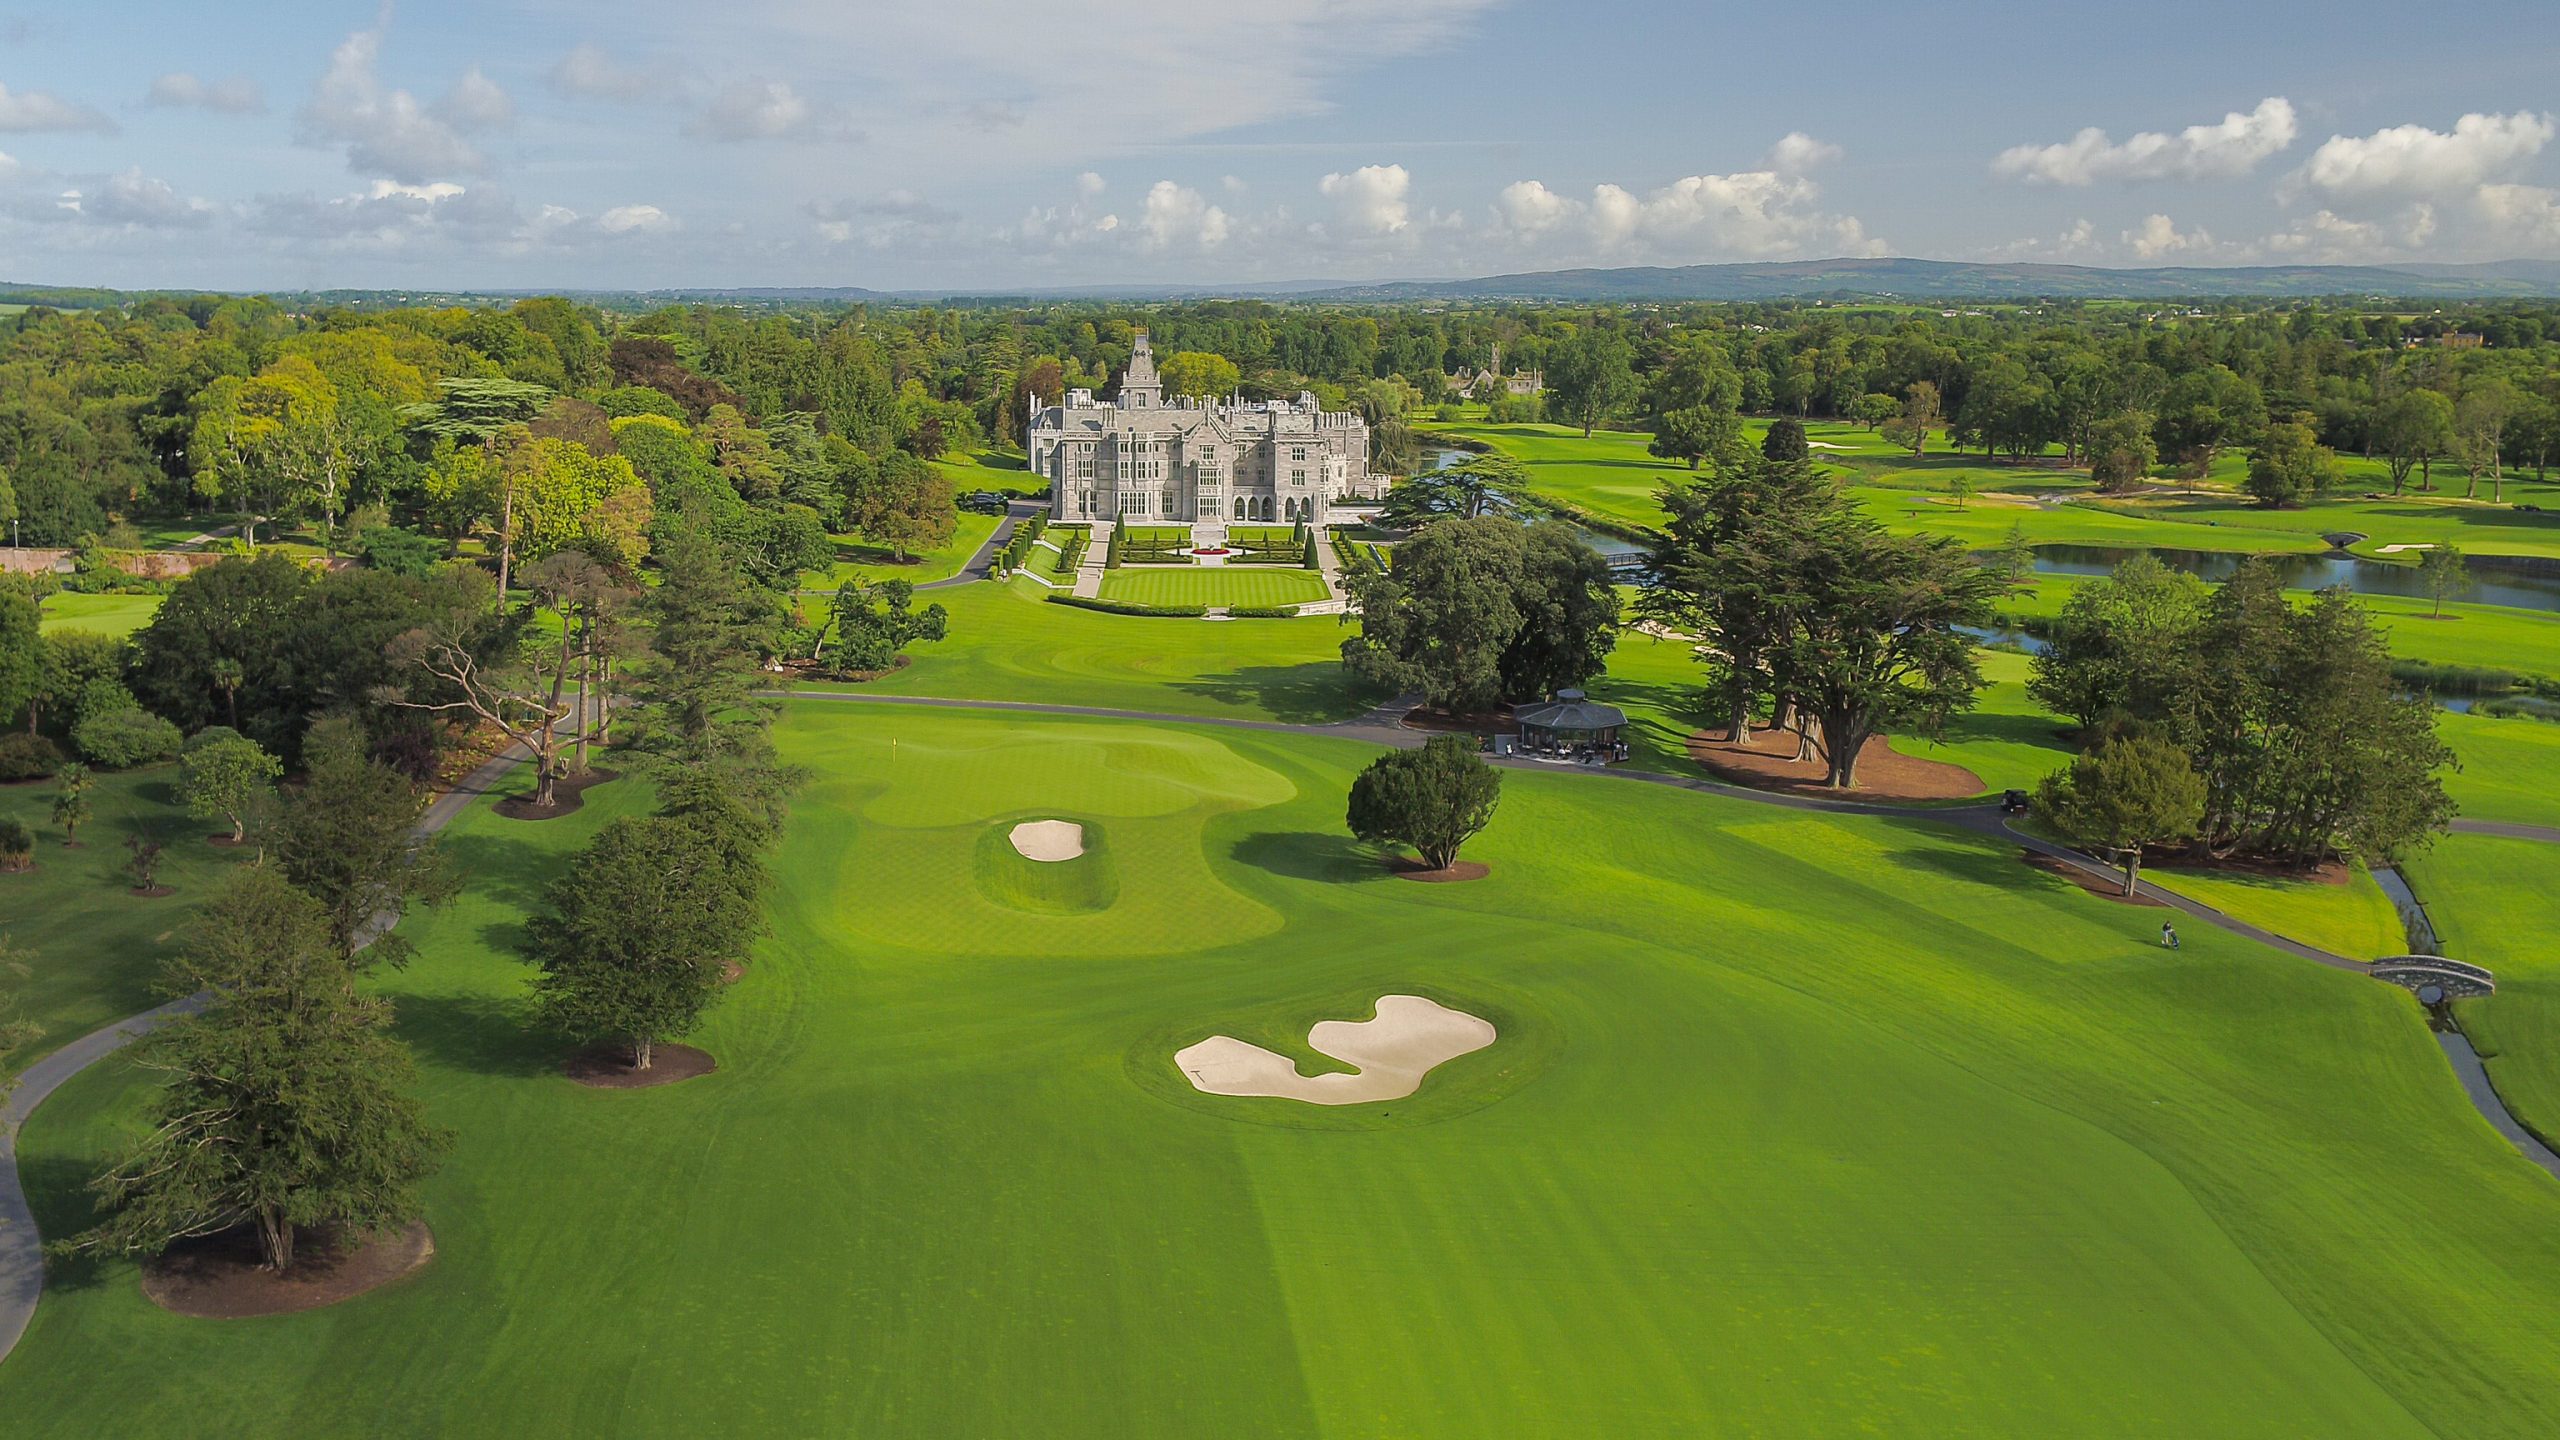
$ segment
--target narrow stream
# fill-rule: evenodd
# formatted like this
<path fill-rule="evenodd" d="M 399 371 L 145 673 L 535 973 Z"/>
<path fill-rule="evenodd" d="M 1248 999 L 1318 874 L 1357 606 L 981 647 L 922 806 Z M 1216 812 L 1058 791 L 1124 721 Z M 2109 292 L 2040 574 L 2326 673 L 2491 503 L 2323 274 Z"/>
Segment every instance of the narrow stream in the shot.
<path fill-rule="evenodd" d="M 2469 1101 L 2491 1126 L 2525 1157 L 2555 1177 L 2560 1179 L 2560 1156 L 2534 1136 L 2508 1108 L 2489 1075 L 2485 1065 L 2447 1006 L 2430 1013 L 2431 1026 Z M 2399 910 L 2411 954 L 2440 956 L 2443 952 L 2423 904 L 2395 867 L 2379 866 L 2373 870 L 2374 877 Z"/>

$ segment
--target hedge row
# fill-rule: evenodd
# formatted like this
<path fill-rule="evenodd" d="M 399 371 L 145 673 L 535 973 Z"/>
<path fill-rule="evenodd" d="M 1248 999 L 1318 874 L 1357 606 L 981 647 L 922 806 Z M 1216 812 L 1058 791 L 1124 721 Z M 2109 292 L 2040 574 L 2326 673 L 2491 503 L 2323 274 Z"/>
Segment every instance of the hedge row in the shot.
<path fill-rule="evenodd" d="M 1201 618 L 1207 614 L 1206 606 L 1166 606 L 1138 604 L 1053 592 L 1044 597 L 1048 602 L 1114 614 L 1166 618 Z"/>
<path fill-rule="evenodd" d="M 1329 532 L 1331 543 L 1338 559 L 1347 570 L 1361 571 L 1382 569 L 1373 549 L 1352 540 L 1343 530 L 1336 529 Z"/>
<path fill-rule="evenodd" d="M 1293 604 L 1277 606 L 1231 607 L 1228 613 L 1235 618 L 1294 618 L 1299 612 L 1299 607 Z"/>
<path fill-rule="evenodd" d="M 1018 524 L 999 557 L 1000 567 L 1008 571 L 1021 568 L 1044 531 L 1046 523 L 1044 516 L 1034 515 L 1026 518 Z"/>

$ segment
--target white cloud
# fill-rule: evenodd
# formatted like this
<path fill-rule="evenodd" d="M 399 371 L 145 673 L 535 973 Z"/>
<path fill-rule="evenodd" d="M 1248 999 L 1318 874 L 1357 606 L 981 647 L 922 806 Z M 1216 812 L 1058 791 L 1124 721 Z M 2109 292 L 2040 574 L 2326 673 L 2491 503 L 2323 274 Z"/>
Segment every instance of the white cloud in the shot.
<path fill-rule="evenodd" d="M 2475 206 L 2494 243 L 2515 251 L 2548 253 L 2560 250 L 2560 191 L 2545 187 L 2517 184 L 2482 185 L 2474 198 Z"/>
<path fill-rule="evenodd" d="M 2174 135 L 2142 131 L 2119 143 L 2098 127 L 2085 128 L 2065 143 L 2013 146 L 1991 162 L 1994 175 L 2035 183 L 2082 186 L 2105 180 L 2224 179 L 2246 175 L 2264 160 L 2290 146 L 2299 132 L 2294 107 L 2283 97 L 2267 97 L 2250 112 L 2229 112 L 2219 123 L 2190 126 Z"/>
<path fill-rule="evenodd" d="M 784 80 L 751 78 L 734 81 L 718 90 L 696 115 L 689 129 L 698 136 L 724 142 L 805 138 L 815 133 L 821 124 L 817 108 Z"/>
<path fill-rule="evenodd" d="M 413 184 L 442 176 L 483 173 L 487 162 L 455 125 L 433 113 L 406 90 L 384 87 L 377 74 L 383 35 L 380 27 L 353 33 L 338 47 L 300 116 L 300 130 L 306 143 L 344 149 L 351 170 Z"/>
<path fill-rule="evenodd" d="M 94 225 L 132 230 L 194 229 L 210 224 L 216 216 L 216 207 L 203 199 L 183 196 L 167 182 L 144 174 L 138 167 L 109 177 L 92 189 L 67 189 L 54 198 L 49 214 L 38 212 L 36 218 L 83 222 Z"/>
<path fill-rule="evenodd" d="M 1882 241 L 1869 237 L 1858 219 L 1819 210 L 1820 187 L 1806 178 L 1762 170 L 1686 177 L 1641 196 L 1613 183 L 1597 184 L 1588 203 L 1562 197 L 1537 180 L 1514 182 L 1498 195 L 1494 211 L 1499 224 L 1520 237 L 1551 235 L 1570 222 L 1580 222 L 1593 246 L 1604 256 L 1644 253 L 1685 260 L 1718 255 L 1769 258 L 1791 254 L 1876 255 L 1887 253 Z"/>
<path fill-rule="evenodd" d="M 2154 259 L 2177 253 L 2209 251 L 2215 246 L 2211 234 L 2200 227 L 2190 231 L 2181 232 L 2166 214 L 2151 214 L 2135 229 L 2124 233 L 2123 240 L 2134 254 L 2144 259 Z"/>
<path fill-rule="evenodd" d="M 220 113 L 245 115 L 263 113 L 266 105 L 262 89 L 254 79 L 244 76 L 208 81 L 187 72 L 168 72 L 155 77 L 148 90 L 145 103 L 157 108 L 197 108 Z"/>
<path fill-rule="evenodd" d="M 118 128 L 112 119 L 92 107 L 71 102 L 45 91 L 12 91 L 5 85 L 0 85 L 0 132 L 48 132 L 87 131 L 114 134 Z"/>
<path fill-rule="evenodd" d="M 1207 202 L 1201 192 L 1169 180 L 1159 180 L 1148 191 L 1137 227 L 1145 249 L 1158 250 L 1185 246 L 1212 251 L 1227 240 L 1231 223 L 1225 211 Z"/>
<path fill-rule="evenodd" d="M 1402 164 L 1381 166 L 1372 164 L 1349 173 L 1329 173 L 1319 181 L 1318 191 L 1335 202 L 1337 213 L 1349 230 L 1356 234 L 1387 235 L 1403 231 L 1410 222 L 1409 193 L 1412 179 Z"/>
<path fill-rule="evenodd" d="M 675 228 L 675 220 L 661 208 L 653 205 L 640 204 L 615 207 L 607 210 L 599 218 L 598 227 L 606 233 L 617 235 L 638 232 L 646 233 L 659 232 Z"/>
<path fill-rule="evenodd" d="M 1773 146 L 1766 160 L 1766 168 L 1779 174 L 1800 175 L 1820 166 L 1837 162 L 1845 154 L 1841 146 L 1820 140 L 1799 131 L 1789 133 Z"/>
<path fill-rule="evenodd" d="M 2334 136 L 2320 146 L 2299 175 L 2298 184 L 2336 200 L 2361 201 L 2453 196 L 2508 176 L 2538 154 L 2555 136 L 2552 116 L 2522 111 L 2509 115 L 2474 113 L 2461 116 L 2449 133 L 2414 124 L 2390 127 L 2362 137 Z"/>
<path fill-rule="evenodd" d="M 1088 170 L 1079 174 L 1076 183 L 1079 195 L 1089 199 L 1098 196 L 1108 187 L 1104 177 L 1095 172 Z"/>
<path fill-rule="evenodd" d="M 587 98 L 631 102 L 677 97 L 683 88 L 679 79 L 664 64 L 626 65 L 593 43 L 581 43 L 568 52 L 549 72 L 549 83 L 562 93 Z"/>
<path fill-rule="evenodd" d="M 511 123 L 514 117 L 513 101 L 504 90 L 475 66 L 465 73 L 436 107 L 436 113 L 459 131 L 468 131 L 499 128 Z"/>
<path fill-rule="evenodd" d="M 946 243 L 955 235 L 963 219 L 958 213 L 932 204 L 910 190 L 892 189 L 873 199 L 861 201 L 819 201 L 806 206 L 822 239 L 831 244 L 859 243 L 878 251 L 905 245 Z"/>

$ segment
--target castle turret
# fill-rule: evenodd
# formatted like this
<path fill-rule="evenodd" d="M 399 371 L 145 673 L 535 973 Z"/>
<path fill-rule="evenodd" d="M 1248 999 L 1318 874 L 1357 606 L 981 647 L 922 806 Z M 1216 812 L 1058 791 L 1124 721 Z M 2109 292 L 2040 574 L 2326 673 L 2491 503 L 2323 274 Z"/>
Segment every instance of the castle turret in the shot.
<path fill-rule="evenodd" d="M 1122 379 L 1117 403 L 1124 409 L 1158 409 L 1162 402 L 1162 387 L 1155 368 L 1147 331 L 1134 331 L 1133 353 Z"/>

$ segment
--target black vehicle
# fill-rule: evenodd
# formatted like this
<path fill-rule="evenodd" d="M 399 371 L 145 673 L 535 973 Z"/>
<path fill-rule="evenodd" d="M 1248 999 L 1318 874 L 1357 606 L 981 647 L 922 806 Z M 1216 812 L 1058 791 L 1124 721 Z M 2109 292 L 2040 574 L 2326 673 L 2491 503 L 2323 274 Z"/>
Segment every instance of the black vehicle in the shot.
<path fill-rule="evenodd" d="M 979 513 L 1002 515 L 1007 512 L 1009 503 L 1007 496 L 999 492 L 980 490 L 965 494 L 959 501 L 960 508 Z"/>
<path fill-rule="evenodd" d="M 2005 791 L 2001 804 L 2002 813 L 2006 815 L 2024 814 L 2029 808 L 2030 800 L 2027 791 L 2013 788 Z"/>

